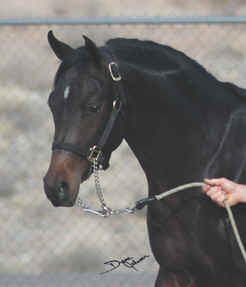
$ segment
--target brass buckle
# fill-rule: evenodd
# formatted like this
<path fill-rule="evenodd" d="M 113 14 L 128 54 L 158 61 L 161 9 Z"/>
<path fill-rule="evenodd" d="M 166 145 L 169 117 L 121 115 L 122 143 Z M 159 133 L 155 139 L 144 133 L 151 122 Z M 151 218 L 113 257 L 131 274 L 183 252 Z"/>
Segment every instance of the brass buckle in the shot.
<path fill-rule="evenodd" d="M 102 161 L 104 157 L 103 158 L 103 154 L 102 151 L 97 147 L 99 146 L 94 145 L 96 146 L 91 147 L 89 150 L 90 152 L 88 156 L 88 161 L 92 162 L 93 164 L 96 160 L 96 162 L 100 163 L 101 159 Z"/>
<path fill-rule="evenodd" d="M 109 68 L 110 74 L 113 80 L 116 81 L 120 81 L 122 78 L 119 71 L 118 64 L 114 62 L 110 62 L 112 63 L 109 63 Z M 116 71 L 113 71 L 113 67 L 117 68 L 116 69 Z"/>

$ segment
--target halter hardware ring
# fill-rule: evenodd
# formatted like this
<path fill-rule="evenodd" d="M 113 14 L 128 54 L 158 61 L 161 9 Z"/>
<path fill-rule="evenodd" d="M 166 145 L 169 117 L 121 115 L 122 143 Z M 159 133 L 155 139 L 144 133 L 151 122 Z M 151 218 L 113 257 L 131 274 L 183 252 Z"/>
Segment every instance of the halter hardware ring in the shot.
<path fill-rule="evenodd" d="M 91 147 L 89 150 L 90 152 L 88 156 L 88 161 L 92 163 L 96 162 L 95 161 L 99 163 L 102 161 L 103 161 L 104 157 L 102 152 L 99 148 L 99 147 L 95 145 L 96 146 Z"/>
<path fill-rule="evenodd" d="M 112 63 L 109 63 L 108 67 L 109 67 L 110 74 L 113 80 L 117 82 L 118 80 L 119 82 L 122 78 L 120 74 L 118 64 L 114 62 L 110 62 Z"/>
<path fill-rule="evenodd" d="M 119 111 L 121 109 L 122 103 L 120 100 L 121 99 L 117 99 L 113 101 L 113 109 Z"/>

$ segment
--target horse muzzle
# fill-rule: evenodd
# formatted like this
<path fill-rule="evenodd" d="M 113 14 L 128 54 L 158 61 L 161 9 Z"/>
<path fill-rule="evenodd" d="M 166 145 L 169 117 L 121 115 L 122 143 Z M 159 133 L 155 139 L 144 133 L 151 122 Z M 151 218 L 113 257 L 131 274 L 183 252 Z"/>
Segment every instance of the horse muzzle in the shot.
<path fill-rule="evenodd" d="M 79 190 L 80 183 L 90 176 L 91 172 L 90 166 L 88 162 L 73 154 L 69 152 L 61 150 L 53 151 L 51 160 L 49 168 L 44 178 L 44 190 L 48 198 L 54 206 L 67 206 L 65 207 L 74 206 Z"/>
<path fill-rule="evenodd" d="M 74 205 L 76 200 L 76 197 L 71 197 L 70 190 L 69 192 L 69 187 L 68 183 L 64 182 L 61 182 L 57 183 L 55 187 L 52 187 L 47 183 L 45 177 L 44 180 L 44 189 L 48 199 L 50 200 L 53 205 L 53 206 L 58 207 L 58 206 L 62 207 L 70 207 Z"/>

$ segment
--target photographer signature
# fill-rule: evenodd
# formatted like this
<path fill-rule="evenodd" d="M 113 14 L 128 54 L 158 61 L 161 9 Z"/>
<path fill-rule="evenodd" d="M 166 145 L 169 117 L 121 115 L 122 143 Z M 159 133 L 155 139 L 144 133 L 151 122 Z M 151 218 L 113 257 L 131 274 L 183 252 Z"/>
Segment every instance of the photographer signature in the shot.
<path fill-rule="evenodd" d="M 130 268 L 136 271 L 138 271 L 135 266 L 148 257 L 150 256 L 145 255 L 139 258 L 140 259 L 135 260 L 134 257 L 127 257 L 120 260 L 111 260 L 104 263 L 106 265 L 112 266 L 111 267 L 111 269 L 109 269 L 104 272 L 99 273 L 101 274 L 101 275 L 112 271 L 120 267 L 120 265 L 122 265 L 128 268 Z"/>

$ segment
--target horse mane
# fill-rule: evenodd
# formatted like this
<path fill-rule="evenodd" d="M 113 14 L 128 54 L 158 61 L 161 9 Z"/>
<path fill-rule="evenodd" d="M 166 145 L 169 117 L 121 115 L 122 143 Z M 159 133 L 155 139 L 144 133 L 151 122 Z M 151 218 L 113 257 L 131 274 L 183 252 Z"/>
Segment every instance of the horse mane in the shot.
<path fill-rule="evenodd" d="M 152 41 L 144 40 L 120 38 L 115 38 L 107 41 L 106 44 L 112 49 L 116 56 L 143 71 L 148 71 L 155 74 L 160 75 L 174 71 L 189 71 L 190 75 L 192 75 L 193 80 L 197 79 L 205 81 L 210 81 L 210 85 L 213 82 L 215 86 L 219 86 L 232 91 L 234 95 L 246 101 L 246 90 L 231 83 L 219 81 L 218 79 L 209 72 L 200 64 L 193 59 L 189 57 L 184 53 L 169 46 L 160 44 Z"/>
<path fill-rule="evenodd" d="M 206 69 L 194 60 L 190 58 L 182 52 L 168 46 L 156 43 L 157 42 L 142 40 L 135 39 L 117 38 L 107 40 L 106 44 L 122 59 L 135 65 L 135 66 L 157 72 L 164 72 L 164 70 L 183 69 L 194 69 L 208 75 L 214 79 L 216 78 L 210 74 Z"/>

